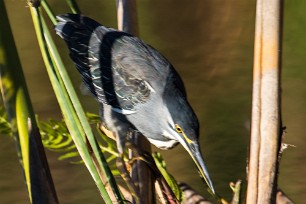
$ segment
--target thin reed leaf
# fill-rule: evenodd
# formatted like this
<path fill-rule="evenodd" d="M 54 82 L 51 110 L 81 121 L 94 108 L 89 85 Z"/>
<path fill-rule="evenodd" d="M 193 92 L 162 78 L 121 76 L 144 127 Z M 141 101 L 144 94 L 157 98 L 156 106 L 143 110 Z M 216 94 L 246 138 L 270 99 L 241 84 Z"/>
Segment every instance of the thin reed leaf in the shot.
<path fill-rule="evenodd" d="M 31 6 L 30 9 L 33 21 L 39 44 L 49 77 L 54 90 L 62 112 L 64 119 L 71 134 L 73 138 L 75 144 L 83 160 L 94 180 L 105 202 L 111 204 L 112 202 L 108 193 L 107 192 L 99 174 L 93 162 L 90 154 L 87 148 L 87 146 L 84 140 L 85 135 L 84 130 L 80 129 L 79 120 L 75 120 L 76 116 L 75 110 L 72 109 L 71 101 L 66 99 L 65 92 L 54 70 L 54 65 L 51 59 L 51 56 L 47 47 L 47 43 L 45 37 L 46 32 L 48 32 L 44 30 L 43 22 L 41 19 L 40 10 Z"/>
<path fill-rule="evenodd" d="M 72 83 L 56 47 L 48 29 L 44 20 L 42 18 L 42 24 L 44 31 L 44 35 L 46 42 L 52 61 L 54 61 L 54 67 L 59 79 L 63 84 L 65 90 L 67 90 L 67 95 L 65 95 L 66 99 L 72 101 L 73 108 L 76 113 L 77 120 L 81 122 L 77 124 L 79 125 L 79 129 L 83 130 L 91 146 L 99 164 L 99 166 L 106 177 L 107 181 L 110 185 L 115 196 L 118 201 L 123 199 L 121 195 L 120 191 L 113 176 L 104 156 L 101 151 L 97 142 L 94 136 L 89 123 L 88 122 L 85 112 L 84 112 L 80 102 L 74 89 Z"/>

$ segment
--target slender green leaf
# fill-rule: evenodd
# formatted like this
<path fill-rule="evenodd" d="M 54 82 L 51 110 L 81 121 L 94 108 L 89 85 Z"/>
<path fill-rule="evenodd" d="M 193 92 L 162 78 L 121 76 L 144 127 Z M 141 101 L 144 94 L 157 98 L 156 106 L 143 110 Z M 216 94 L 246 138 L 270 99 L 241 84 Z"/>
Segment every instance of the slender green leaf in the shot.
<path fill-rule="evenodd" d="M 168 184 L 172 190 L 178 200 L 181 201 L 183 200 L 183 194 L 177 182 L 173 176 L 168 172 L 166 168 L 166 164 L 162 157 L 160 153 L 152 153 L 152 155 L 159 170 L 163 176 L 166 180 Z"/>
<path fill-rule="evenodd" d="M 66 0 L 67 3 L 73 13 L 78 14 L 76 13 L 81 13 L 81 12 L 76 2 L 74 1 L 76 0 Z"/>
<path fill-rule="evenodd" d="M 54 67 L 56 71 L 58 77 L 60 81 L 69 95 L 69 99 L 65 94 L 65 96 L 68 101 L 70 98 L 73 105 L 73 108 L 76 114 L 74 119 L 81 122 L 77 123 L 79 130 L 83 132 L 83 130 L 87 138 L 96 157 L 100 167 L 107 179 L 115 195 L 117 200 L 123 200 L 119 189 L 108 165 L 101 151 L 93 134 L 82 107 L 74 89 L 68 74 L 62 61 L 58 51 L 55 45 L 46 25 L 42 18 L 42 25 L 44 30 L 44 34 L 48 48 L 49 48 L 51 58 L 54 62 Z"/>
<path fill-rule="evenodd" d="M 3 135 L 10 135 L 10 137 L 12 133 L 12 129 L 10 124 L 7 119 L 7 113 L 6 113 L 4 108 L 2 105 L 0 108 L 0 134 Z"/>
<path fill-rule="evenodd" d="M 0 83 L 3 100 L 8 116 L 8 120 L 16 143 L 20 164 L 21 164 L 31 204 L 32 203 L 58 203 L 56 194 L 46 158 L 42 146 L 39 132 L 37 130 L 37 126 L 33 110 L 19 59 L 5 8 L 4 2 L 0 0 L 0 78 L 1 76 Z"/>
<path fill-rule="evenodd" d="M 50 6 L 47 1 L 48 0 L 41 0 L 41 4 L 46 12 L 51 21 L 52 21 L 53 25 L 56 25 L 57 23 L 56 17 Z"/>
<path fill-rule="evenodd" d="M 70 132 L 73 137 L 74 142 L 84 162 L 91 174 L 105 202 L 110 204 L 112 202 L 105 188 L 97 170 L 92 160 L 87 148 L 85 141 L 85 137 L 84 133 L 80 127 L 80 123 L 73 108 L 70 100 L 67 100 L 65 87 L 63 87 L 54 69 L 54 65 L 51 59 L 51 56 L 47 47 L 47 43 L 44 35 L 47 33 L 46 26 L 43 26 L 42 16 L 40 15 L 40 11 L 36 8 L 30 7 L 31 14 L 33 19 L 34 26 L 37 34 L 39 44 L 49 77 L 57 98 L 64 117 L 64 119 Z"/>
<path fill-rule="evenodd" d="M 74 157 L 79 157 L 79 155 L 78 151 L 74 151 L 76 152 L 70 152 L 63 155 L 59 157 L 59 160 L 70 159 Z"/>

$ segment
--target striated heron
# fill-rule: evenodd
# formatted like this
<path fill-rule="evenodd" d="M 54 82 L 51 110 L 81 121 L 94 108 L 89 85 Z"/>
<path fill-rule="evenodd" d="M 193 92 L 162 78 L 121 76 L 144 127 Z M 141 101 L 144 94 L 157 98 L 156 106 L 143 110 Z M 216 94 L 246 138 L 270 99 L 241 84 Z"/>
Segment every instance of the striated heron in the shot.
<path fill-rule="evenodd" d="M 114 29 L 105 27 L 93 20 L 82 15 L 74 14 L 66 14 L 57 16 L 58 23 L 55 29 L 58 35 L 65 40 L 70 52 L 70 56 L 81 75 L 84 82 L 100 104 L 100 114 L 103 125 L 116 136 L 117 146 L 119 154 L 122 156 L 128 134 L 134 131 L 140 132 L 154 145 L 162 149 L 169 149 L 175 146 L 179 143 L 185 148 L 192 158 L 197 166 L 202 176 L 213 193 L 215 192 L 201 153 L 198 141 L 199 139 L 199 125 L 198 120 L 187 99 L 185 88 L 182 80 L 169 61 L 156 50 L 138 38 L 124 32 L 121 32 Z"/>

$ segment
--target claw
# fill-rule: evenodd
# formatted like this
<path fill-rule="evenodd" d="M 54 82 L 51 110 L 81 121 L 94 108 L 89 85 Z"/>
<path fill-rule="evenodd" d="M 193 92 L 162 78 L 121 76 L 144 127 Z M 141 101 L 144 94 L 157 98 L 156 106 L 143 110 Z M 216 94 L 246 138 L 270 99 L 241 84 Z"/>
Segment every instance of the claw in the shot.
<path fill-rule="evenodd" d="M 121 174 L 121 176 L 127 185 L 127 186 L 129 189 L 134 200 L 135 200 L 136 204 L 141 204 L 143 203 L 141 197 L 139 196 L 140 194 L 138 189 L 133 182 L 126 167 L 123 156 L 123 154 L 117 158 L 117 159 L 116 163 L 117 167 Z"/>

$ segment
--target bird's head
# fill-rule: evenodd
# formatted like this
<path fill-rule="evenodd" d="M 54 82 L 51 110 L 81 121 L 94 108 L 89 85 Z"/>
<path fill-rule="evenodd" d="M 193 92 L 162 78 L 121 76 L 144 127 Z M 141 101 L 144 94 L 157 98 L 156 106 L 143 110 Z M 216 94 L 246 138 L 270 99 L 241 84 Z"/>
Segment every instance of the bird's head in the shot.
<path fill-rule="evenodd" d="M 211 191 L 215 194 L 215 191 L 207 169 L 204 162 L 203 156 L 202 156 L 199 144 L 199 123 L 197 118 L 193 110 L 187 101 L 186 97 L 183 93 L 179 91 L 175 93 L 175 89 L 172 89 L 172 93 L 168 92 L 166 98 L 165 102 L 169 114 L 167 127 L 164 132 L 165 136 L 178 141 L 185 149 L 189 153 L 197 167 L 201 175 L 204 179 Z"/>

